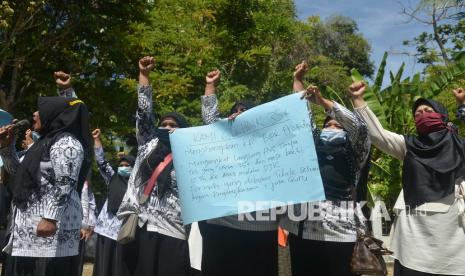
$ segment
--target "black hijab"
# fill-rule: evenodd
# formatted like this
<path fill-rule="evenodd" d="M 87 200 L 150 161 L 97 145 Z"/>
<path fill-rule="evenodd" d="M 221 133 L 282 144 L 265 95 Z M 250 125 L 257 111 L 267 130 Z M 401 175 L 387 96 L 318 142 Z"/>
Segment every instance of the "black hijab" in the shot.
<path fill-rule="evenodd" d="M 189 127 L 189 124 L 186 119 L 181 113 L 175 112 L 171 112 L 164 114 L 159 120 L 159 125 L 166 119 L 170 118 L 175 120 L 178 125 L 180 128 L 184 128 Z"/>
<path fill-rule="evenodd" d="M 38 191 L 40 186 L 40 162 L 50 160 L 50 147 L 61 137 L 66 134 L 70 134 L 79 140 L 84 150 L 84 158 L 79 175 L 77 186 L 77 190 L 81 190 L 91 164 L 91 143 L 89 125 L 89 113 L 87 107 L 79 100 L 75 98 L 51 97 L 39 97 L 38 102 L 38 109 L 42 127 L 39 132 L 41 137 L 27 152 L 23 161 L 16 172 L 14 183 L 12 187 L 13 201 L 18 208 L 26 208 L 29 196 L 33 193 Z"/>
<path fill-rule="evenodd" d="M 156 134 L 159 139 L 159 143 L 157 145 L 142 162 L 140 169 L 140 176 L 142 179 L 142 183 L 146 184 L 146 183 L 150 178 L 154 170 L 164 159 L 167 155 L 171 153 L 171 146 L 169 140 L 169 133 L 167 129 L 158 129 Z M 171 162 L 160 174 L 157 180 L 157 189 L 159 198 L 163 197 L 167 187 L 170 187 L 171 180 L 171 176 L 170 174 L 173 168 L 173 163 Z M 180 128 L 184 128 L 189 127 L 189 124 L 183 115 L 179 113 L 175 112 L 171 112 L 160 117 L 159 124 L 168 118 L 175 120 L 179 127 Z"/>
<path fill-rule="evenodd" d="M 256 104 L 250 101 L 245 100 L 243 101 L 237 101 L 231 108 L 228 116 L 229 116 L 237 112 L 236 108 L 237 109 L 240 106 L 242 106 L 247 109 L 247 110 L 252 108 L 256 106 Z"/>
<path fill-rule="evenodd" d="M 407 151 L 403 165 L 403 181 L 404 197 L 405 203 L 413 208 L 427 202 L 435 201 L 440 199 L 455 192 L 455 182 L 457 178 L 465 175 L 465 154 L 463 141 L 454 130 L 450 128 L 424 135 L 415 136 L 411 135 L 405 136 Z M 423 105 L 431 106 L 436 112 L 443 115 L 444 124 L 448 125 L 448 116 L 447 109 L 440 103 L 433 100 L 425 99 L 420 99 L 415 102 L 412 111 L 414 115 L 418 106 Z"/>
<path fill-rule="evenodd" d="M 344 143 L 338 144 L 326 144 L 322 143 L 320 137 L 321 131 L 325 129 L 326 124 L 331 120 L 337 120 L 329 116 L 327 116 L 324 121 L 321 130 L 318 130 L 318 137 L 316 137 L 315 142 L 316 150 L 326 197 L 329 200 L 337 201 L 346 200 L 351 200 L 353 195 L 353 188 L 360 189 L 363 185 L 366 186 L 367 182 L 361 183 L 355 183 L 356 178 L 358 171 L 358 167 L 353 165 L 356 163 L 354 152 L 351 143 L 347 138 Z M 357 198 L 358 202 L 364 198 Z M 346 131 L 343 127 L 342 131 Z"/>
<path fill-rule="evenodd" d="M 125 177 L 116 172 L 112 177 L 109 187 L 108 192 L 108 200 L 107 209 L 112 215 L 116 214 L 120 206 L 127 189 L 127 184 L 130 176 Z M 118 160 L 118 165 L 123 161 L 128 162 L 131 167 L 134 168 L 135 158 L 131 155 L 125 155 Z"/>
<path fill-rule="evenodd" d="M 178 124 L 179 128 L 184 128 L 189 127 L 189 124 L 183 115 L 179 113 L 175 112 L 165 113 L 159 120 L 159 122 L 158 126 L 166 119 L 172 119 Z M 169 132 L 167 129 L 163 129 L 157 128 L 157 136 L 160 142 L 171 150 L 171 148 L 169 138 Z"/>

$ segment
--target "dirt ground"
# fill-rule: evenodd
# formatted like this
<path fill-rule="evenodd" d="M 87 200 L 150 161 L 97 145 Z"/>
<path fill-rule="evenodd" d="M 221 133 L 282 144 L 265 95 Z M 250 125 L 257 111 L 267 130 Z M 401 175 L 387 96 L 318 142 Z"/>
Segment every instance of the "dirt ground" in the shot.
<path fill-rule="evenodd" d="M 83 270 L 83 274 L 81 275 L 86 276 L 92 276 L 93 267 L 93 263 L 85 263 L 84 266 Z"/>

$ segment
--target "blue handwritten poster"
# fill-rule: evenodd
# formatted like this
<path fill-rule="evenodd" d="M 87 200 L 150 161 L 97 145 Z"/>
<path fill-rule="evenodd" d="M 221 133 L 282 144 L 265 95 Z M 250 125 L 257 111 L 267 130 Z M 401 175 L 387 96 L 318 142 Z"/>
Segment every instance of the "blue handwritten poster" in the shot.
<path fill-rule="evenodd" d="M 296 93 L 253 108 L 241 114 L 233 121 L 222 119 L 210 125 L 179 129 L 170 135 L 184 224 L 188 224 L 197 221 L 237 214 L 245 211 L 244 204 L 248 206 L 247 212 L 263 210 L 286 205 L 325 199 L 312 133 L 308 107 L 305 101 L 300 99 L 300 94 Z"/>

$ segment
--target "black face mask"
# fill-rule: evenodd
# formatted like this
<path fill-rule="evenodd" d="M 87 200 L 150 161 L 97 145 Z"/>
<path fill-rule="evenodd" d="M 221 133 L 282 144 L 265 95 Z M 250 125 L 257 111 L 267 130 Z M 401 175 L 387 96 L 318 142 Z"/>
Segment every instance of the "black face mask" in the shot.
<path fill-rule="evenodd" d="M 157 128 L 156 133 L 157 137 L 158 137 L 160 142 L 167 147 L 170 148 L 169 131 L 169 129 L 161 128 Z"/>

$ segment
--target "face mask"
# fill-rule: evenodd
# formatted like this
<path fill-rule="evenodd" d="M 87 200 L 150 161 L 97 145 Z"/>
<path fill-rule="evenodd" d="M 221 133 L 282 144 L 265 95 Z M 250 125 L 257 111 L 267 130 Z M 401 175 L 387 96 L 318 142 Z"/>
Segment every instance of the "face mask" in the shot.
<path fill-rule="evenodd" d="M 442 130 L 446 128 L 446 125 L 443 120 L 444 116 L 442 114 L 434 112 L 425 112 L 415 118 L 415 122 L 418 135 L 425 135 Z"/>
<path fill-rule="evenodd" d="M 132 167 L 118 167 L 118 174 L 123 177 L 129 177 L 132 171 Z"/>
<path fill-rule="evenodd" d="M 337 145 L 342 144 L 346 142 L 346 137 L 347 133 L 344 130 L 340 129 L 323 129 L 320 135 L 320 139 L 323 144 L 326 145 Z"/>
<path fill-rule="evenodd" d="M 38 141 L 40 138 L 40 134 L 34 131 L 32 131 L 32 138 L 34 142 Z"/>
<path fill-rule="evenodd" d="M 157 129 L 156 134 L 158 138 L 161 143 L 168 147 L 170 147 L 169 133 L 169 129 L 163 128 L 161 128 L 161 127 Z"/>

